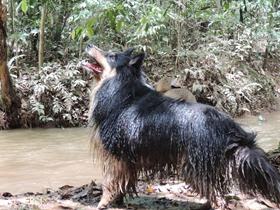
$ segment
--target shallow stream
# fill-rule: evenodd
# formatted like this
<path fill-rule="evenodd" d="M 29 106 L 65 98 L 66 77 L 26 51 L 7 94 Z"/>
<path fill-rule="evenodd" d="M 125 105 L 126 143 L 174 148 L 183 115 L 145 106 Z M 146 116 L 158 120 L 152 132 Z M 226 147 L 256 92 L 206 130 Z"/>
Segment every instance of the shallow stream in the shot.
<path fill-rule="evenodd" d="M 59 189 L 57 188 L 64 185 L 72 185 L 76 187 L 86 184 L 93 180 L 98 182 L 102 181 L 102 174 L 101 169 L 98 164 L 94 163 L 90 154 L 89 143 L 90 131 L 85 128 L 72 128 L 68 129 L 46 129 L 18 130 L 0 131 L 0 194 L 4 192 L 18 193 L 42 191 L 45 188 Z M 252 130 L 258 133 L 257 142 L 265 151 L 276 149 L 280 141 L 280 112 L 275 112 L 261 115 L 267 120 L 261 122 L 258 116 L 246 116 L 237 120 L 247 126 L 243 126 L 248 130 Z"/>

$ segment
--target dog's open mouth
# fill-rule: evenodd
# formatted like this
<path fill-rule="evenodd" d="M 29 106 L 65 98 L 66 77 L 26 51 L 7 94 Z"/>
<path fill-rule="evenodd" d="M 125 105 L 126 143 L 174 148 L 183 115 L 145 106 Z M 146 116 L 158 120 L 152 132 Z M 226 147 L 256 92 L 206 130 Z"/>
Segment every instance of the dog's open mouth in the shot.
<path fill-rule="evenodd" d="M 88 44 L 86 48 L 86 52 L 88 56 L 89 59 L 81 65 L 83 68 L 91 73 L 95 73 L 92 75 L 99 81 L 104 70 L 107 63 L 105 56 L 106 52 L 103 51 L 95 46 L 91 44 Z"/>
<path fill-rule="evenodd" d="M 103 70 L 102 66 L 96 61 L 93 59 L 90 61 L 82 63 L 82 67 L 88 71 L 93 72 L 99 74 L 101 74 Z"/>

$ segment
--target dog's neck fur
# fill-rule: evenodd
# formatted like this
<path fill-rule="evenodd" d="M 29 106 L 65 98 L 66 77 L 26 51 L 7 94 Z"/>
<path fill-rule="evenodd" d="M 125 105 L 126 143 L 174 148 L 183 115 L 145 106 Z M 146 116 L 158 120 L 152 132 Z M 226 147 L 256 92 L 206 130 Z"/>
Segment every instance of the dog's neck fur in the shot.
<path fill-rule="evenodd" d="M 89 126 L 92 126 L 102 119 L 105 119 L 108 114 L 113 113 L 117 114 L 121 107 L 126 106 L 133 100 L 136 98 L 140 98 L 150 92 L 155 91 L 153 87 L 148 83 L 144 76 L 144 74 L 140 69 L 140 73 L 134 74 L 131 69 L 123 69 L 122 72 L 118 72 L 118 69 L 114 69 L 114 71 L 101 79 L 93 89 L 92 94 L 92 101 L 90 106 L 89 117 Z"/>

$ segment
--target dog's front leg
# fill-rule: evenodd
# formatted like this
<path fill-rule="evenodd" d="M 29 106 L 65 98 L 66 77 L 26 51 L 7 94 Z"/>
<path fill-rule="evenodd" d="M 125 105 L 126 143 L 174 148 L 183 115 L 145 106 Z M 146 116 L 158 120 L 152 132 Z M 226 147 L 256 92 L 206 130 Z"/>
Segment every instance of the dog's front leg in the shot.
<path fill-rule="evenodd" d="M 116 190 L 114 186 L 113 187 L 112 177 L 109 171 L 106 171 L 106 172 L 103 184 L 103 193 L 100 201 L 97 208 L 100 209 L 105 209 L 114 199 L 116 192 L 113 192 Z"/>
<path fill-rule="evenodd" d="M 98 205 L 98 209 L 102 209 L 107 207 L 110 203 L 114 202 L 118 205 L 122 205 L 123 203 L 123 199 L 124 197 L 127 193 L 131 195 L 134 193 L 136 194 L 137 172 L 135 165 L 128 163 L 124 161 L 112 160 L 114 161 L 110 160 L 104 164 L 105 168 L 105 175 L 103 185 L 103 192 L 101 200 Z"/>

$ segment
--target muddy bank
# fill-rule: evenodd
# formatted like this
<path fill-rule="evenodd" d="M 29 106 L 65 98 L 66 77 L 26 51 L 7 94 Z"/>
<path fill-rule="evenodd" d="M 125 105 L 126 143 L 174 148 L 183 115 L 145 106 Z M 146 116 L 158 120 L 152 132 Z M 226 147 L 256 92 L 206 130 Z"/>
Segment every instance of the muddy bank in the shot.
<path fill-rule="evenodd" d="M 53 191 L 47 188 L 43 193 L 34 193 L 30 192 L 18 195 L 12 195 L 9 193 L 3 193 L 0 198 L 0 209 L 96 209 L 102 193 L 101 186 L 93 182 L 90 184 L 75 188 L 75 187 L 66 185 L 62 187 L 57 191 Z M 112 205 L 109 209 L 187 209 L 210 209 L 210 206 L 205 199 L 201 199 L 198 195 L 192 193 L 188 187 L 188 186 L 183 183 L 173 181 L 169 181 L 161 184 L 156 183 L 150 184 L 142 182 L 139 183 L 139 195 L 133 199 L 132 198 L 128 198 L 123 206 Z M 226 197 L 229 203 L 229 207 L 232 209 L 266 209 L 270 208 L 273 209 L 273 205 L 271 203 L 260 198 L 246 197 L 237 192 L 233 193 Z"/>
<path fill-rule="evenodd" d="M 61 187 L 56 191 L 50 189 L 46 189 L 42 192 L 38 193 L 29 192 L 17 195 L 13 195 L 8 192 L 2 193 L 0 197 L 0 209 L 54 209 L 58 210 L 61 209 L 96 209 L 98 203 L 102 194 L 101 185 L 94 182 L 91 182 L 90 184 L 79 187 L 75 187 L 67 185 Z M 182 209 L 211 209 L 209 203 L 198 195 L 193 193 L 188 186 L 181 182 L 169 180 L 165 182 L 160 182 L 156 181 L 149 183 L 142 181 L 139 182 L 138 189 L 139 195 L 134 198 L 127 198 L 123 206 L 117 206 L 113 205 L 108 209 L 173 209 L 177 210 Z M 252 209 L 256 210 L 267 209 L 274 209 L 277 207 L 270 202 L 259 197 L 255 197 L 247 195 L 243 195 L 235 189 L 232 193 L 226 196 L 230 209 Z M 280 150 L 276 150 L 269 153 L 270 161 L 280 170 Z"/>
<path fill-rule="evenodd" d="M 273 151 L 268 152 L 269 159 L 272 164 L 280 171 L 280 142 L 279 145 L 278 149 L 277 149 Z"/>

